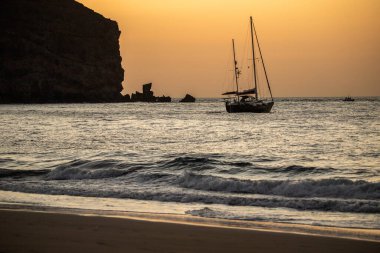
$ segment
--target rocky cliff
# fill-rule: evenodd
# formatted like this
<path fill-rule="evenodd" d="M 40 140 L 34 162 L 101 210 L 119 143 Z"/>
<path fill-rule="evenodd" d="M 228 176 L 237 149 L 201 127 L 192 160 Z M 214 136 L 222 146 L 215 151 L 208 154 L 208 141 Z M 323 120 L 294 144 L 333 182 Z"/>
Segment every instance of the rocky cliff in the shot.
<path fill-rule="evenodd" d="M 123 99 L 120 93 L 124 76 L 124 70 L 122 69 L 119 42 L 120 31 L 116 22 L 105 18 L 101 15 L 72 0 L 0 0 L 0 103 L 37 103 L 60 102 L 115 102 Z"/>

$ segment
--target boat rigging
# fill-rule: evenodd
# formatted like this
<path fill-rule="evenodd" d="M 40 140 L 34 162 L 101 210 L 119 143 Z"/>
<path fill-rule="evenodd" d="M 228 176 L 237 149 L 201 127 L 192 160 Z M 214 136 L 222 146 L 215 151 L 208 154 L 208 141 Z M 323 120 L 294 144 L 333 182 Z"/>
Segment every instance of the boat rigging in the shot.
<path fill-rule="evenodd" d="M 253 21 L 252 17 L 250 17 L 251 45 L 252 49 L 253 81 L 254 87 L 252 88 L 241 91 L 239 89 L 239 77 L 241 73 L 237 65 L 236 55 L 235 50 L 235 42 L 233 38 L 232 43 L 234 66 L 234 79 L 236 87 L 236 90 L 223 93 L 222 95 L 230 96 L 226 99 L 225 104 L 227 112 L 232 113 L 244 112 L 261 113 L 269 113 L 274 105 L 274 102 L 267 72 L 263 58 L 256 30 Z M 256 40 L 257 48 L 259 55 L 258 60 L 261 61 L 263 68 L 268 89 L 270 94 L 271 100 L 267 102 L 260 98 L 258 88 L 258 74 L 257 69 L 258 67 L 256 61 L 255 42 Z"/>

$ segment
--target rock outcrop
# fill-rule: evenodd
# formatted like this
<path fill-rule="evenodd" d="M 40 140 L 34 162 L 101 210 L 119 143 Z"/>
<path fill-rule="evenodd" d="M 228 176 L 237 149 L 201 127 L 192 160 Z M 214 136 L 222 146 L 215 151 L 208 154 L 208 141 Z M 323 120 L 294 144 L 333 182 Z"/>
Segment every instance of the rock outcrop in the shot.
<path fill-rule="evenodd" d="M 137 91 L 131 95 L 131 102 L 171 102 L 171 97 L 164 96 L 160 97 L 158 97 L 154 96 L 154 92 L 152 90 L 151 92 L 152 84 L 153 83 L 143 84 L 143 91 L 142 93 Z"/>
<path fill-rule="evenodd" d="M 122 69 L 119 42 L 120 33 L 117 22 L 107 19 L 73 0 L 1 0 L 0 7 L 0 103 L 38 103 L 71 102 L 116 102 L 129 99 L 120 94 L 124 77 L 124 70 Z"/>
<path fill-rule="evenodd" d="M 181 100 L 179 101 L 182 102 L 195 102 L 196 99 L 192 96 L 188 94 L 186 94 L 186 96 Z"/>

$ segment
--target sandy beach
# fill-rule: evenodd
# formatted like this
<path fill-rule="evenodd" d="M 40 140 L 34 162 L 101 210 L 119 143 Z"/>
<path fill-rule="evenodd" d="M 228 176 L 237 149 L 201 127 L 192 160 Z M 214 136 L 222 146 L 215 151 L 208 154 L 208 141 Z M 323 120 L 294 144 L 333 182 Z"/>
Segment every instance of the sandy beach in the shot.
<path fill-rule="evenodd" d="M 380 252 L 380 243 L 376 242 L 329 237 L 263 231 L 191 225 L 117 218 L 93 216 L 86 216 L 26 211 L 0 210 L 0 252 L 7 252 L 198 252 L 315 252 Z"/>

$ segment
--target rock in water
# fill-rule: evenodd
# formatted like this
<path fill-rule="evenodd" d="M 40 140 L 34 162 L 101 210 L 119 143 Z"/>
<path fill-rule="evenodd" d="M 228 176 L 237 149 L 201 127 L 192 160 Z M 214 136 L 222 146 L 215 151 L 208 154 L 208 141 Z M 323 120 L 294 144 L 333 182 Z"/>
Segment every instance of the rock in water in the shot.
<path fill-rule="evenodd" d="M 121 65 L 119 42 L 120 33 L 117 22 L 107 19 L 73 0 L 1 0 L 0 7 L 0 103 L 30 103 L 65 102 L 115 102 L 123 100 L 121 93 L 124 71 Z"/>
<path fill-rule="evenodd" d="M 171 102 L 171 98 L 170 96 L 166 96 L 164 95 L 160 97 L 157 97 L 156 102 L 164 103 Z"/>
<path fill-rule="evenodd" d="M 136 91 L 136 92 L 131 94 L 130 102 L 171 102 L 171 97 L 167 96 L 158 97 L 154 96 L 154 92 L 152 90 L 151 92 L 152 84 L 153 83 L 147 83 L 142 86 L 143 93 Z"/>
<path fill-rule="evenodd" d="M 181 100 L 179 101 L 182 102 L 195 102 L 196 99 L 192 96 L 188 94 L 186 94 L 186 96 Z"/>

